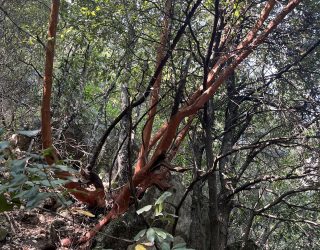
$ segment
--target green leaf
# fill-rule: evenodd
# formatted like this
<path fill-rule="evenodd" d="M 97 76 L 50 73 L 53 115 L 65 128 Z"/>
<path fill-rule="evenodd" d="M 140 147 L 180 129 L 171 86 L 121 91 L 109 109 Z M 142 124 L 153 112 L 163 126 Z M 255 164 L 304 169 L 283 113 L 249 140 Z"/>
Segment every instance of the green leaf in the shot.
<path fill-rule="evenodd" d="M 53 195 L 50 193 L 38 193 L 38 194 L 28 201 L 26 205 L 26 208 L 34 208 L 38 205 L 44 200 L 49 197 Z"/>
<path fill-rule="evenodd" d="M 161 250 L 170 250 L 171 248 L 169 243 L 165 241 L 164 241 L 160 243 L 162 244 L 160 246 Z"/>
<path fill-rule="evenodd" d="M 71 181 L 67 180 L 64 180 L 60 179 L 52 180 L 48 181 L 50 180 L 46 179 L 44 180 L 36 181 L 36 183 L 44 186 L 51 187 L 55 187 L 59 185 L 63 185 Z"/>
<path fill-rule="evenodd" d="M 28 154 L 31 158 L 35 160 L 40 160 L 38 161 L 43 160 L 43 157 L 42 156 L 38 154 L 31 153 L 29 154 Z M 45 166 L 48 166 L 46 165 L 42 164 Z"/>
<path fill-rule="evenodd" d="M 186 243 L 184 242 L 180 243 L 178 243 L 173 246 L 173 249 L 181 248 L 185 248 L 186 247 Z"/>
<path fill-rule="evenodd" d="M 33 167 L 28 167 L 27 170 L 29 174 L 45 178 L 47 178 L 47 174 L 41 169 Z"/>
<path fill-rule="evenodd" d="M 144 236 L 147 230 L 145 229 L 144 229 L 140 231 L 134 238 L 135 241 L 139 240 L 140 238 Z"/>
<path fill-rule="evenodd" d="M 2 193 L 6 192 L 6 191 L 9 186 L 8 184 L 4 185 L 0 184 L 0 193 Z"/>
<path fill-rule="evenodd" d="M 143 207 L 136 211 L 137 214 L 139 215 L 145 212 L 151 211 L 150 210 L 152 207 L 152 205 L 148 205 L 144 207 Z"/>
<path fill-rule="evenodd" d="M 152 228 L 154 229 L 156 234 L 160 237 L 164 239 L 168 238 L 167 237 L 167 232 L 166 232 L 163 230 L 159 228 Z"/>
<path fill-rule="evenodd" d="M 29 137 L 33 137 L 37 136 L 40 132 L 41 131 L 39 128 L 38 130 L 22 131 L 18 131 L 17 134 L 23 135 Z"/>
<path fill-rule="evenodd" d="M 9 204 L 7 200 L 3 194 L 0 194 L 0 211 L 1 213 L 7 211 L 9 211 L 13 209 L 13 204 Z"/>
<path fill-rule="evenodd" d="M 29 157 L 19 160 L 15 160 L 11 161 L 11 165 L 13 172 L 18 173 L 19 173 L 23 172 L 28 160 L 31 158 Z"/>
<path fill-rule="evenodd" d="M 166 232 L 166 236 L 167 236 L 166 240 L 170 241 L 170 242 L 174 240 L 174 238 L 170 233 Z"/>
<path fill-rule="evenodd" d="M 175 250 L 196 250 L 192 248 L 187 248 L 186 245 L 186 243 L 182 242 L 183 243 L 179 243 L 175 245 L 174 245 L 172 249 Z"/>
<path fill-rule="evenodd" d="M 35 186 L 30 189 L 23 191 L 14 196 L 14 198 L 21 198 L 27 200 L 28 200 L 35 196 L 39 193 L 39 189 L 38 186 Z"/>
<path fill-rule="evenodd" d="M 51 167 L 54 168 L 58 170 L 71 172 L 75 173 L 79 171 L 73 169 L 70 167 L 63 165 L 55 165 Z"/>
<path fill-rule="evenodd" d="M 52 186 L 56 187 L 55 186 L 63 185 L 70 182 L 69 180 L 60 179 L 56 179 L 51 181 Z"/>
<path fill-rule="evenodd" d="M 19 175 L 15 175 L 13 179 L 11 181 L 9 186 L 7 187 L 12 187 L 19 186 L 23 184 L 27 181 L 27 177 L 23 174 L 17 174 Z"/>
<path fill-rule="evenodd" d="M 155 230 L 153 228 L 149 228 L 147 231 L 146 235 L 148 240 L 153 243 L 155 239 Z"/>
<path fill-rule="evenodd" d="M 0 144 L 0 150 L 3 150 L 9 147 L 10 143 L 9 145 L 9 142 L 5 141 L 1 141 Z"/>
<path fill-rule="evenodd" d="M 156 204 L 155 209 L 155 216 L 160 216 L 164 214 L 162 214 L 163 208 L 163 203 L 159 203 L 161 204 Z"/>
<path fill-rule="evenodd" d="M 52 147 L 50 147 L 48 148 L 43 150 L 42 154 L 44 157 L 48 156 L 52 156 L 54 151 Z"/>
<path fill-rule="evenodd" d="M 157 199 L 155 203 L 156 205 L 159 204 L 163 203 L 165 199 L 166 199 L 172 195 L 172 193 L 167 191 L 165 192 Z"/>

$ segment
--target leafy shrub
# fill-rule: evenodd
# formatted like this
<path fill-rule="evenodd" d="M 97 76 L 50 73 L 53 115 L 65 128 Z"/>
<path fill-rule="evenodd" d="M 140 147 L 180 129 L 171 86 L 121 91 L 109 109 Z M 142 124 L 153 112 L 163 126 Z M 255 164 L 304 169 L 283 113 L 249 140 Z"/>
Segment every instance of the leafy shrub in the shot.
<path fill-rule="evenodd" d="M 25 152 L 19 156 L 11 150 L 9 141 L 0 141 L 0 174 L 4 177 L 0 179 L 0 212 L 8 211 L 13 209 L 14 205 L 18 206 L 23 205 L 30 209 L 37 206 L 48 197 L 55 197 L 60 200 L 62 204 L 66 205 L 70 204 L 63 196 L 54 191 L 61 187 L 70 180 L 59 179 L 54 176 L 54 172 L 59 171 L 70 171 L 69 167 L 62 165 L 57 165 L 49 166 L 45 163 L 43 155 L 29 153 Z M 5 132 L 0 129 L 0 137 Z"/>
<path fill-rule="evenodd" d="M 155 221 L 159 220 L 171 222 L 176 215 L 168 213 L 164 210 L 165 200 L 173 194 L 169 192 L 164 192 L 155 202 L 154 204 L 145 206 L 137 211 L 137 214 L 149 213 L 152 212 L 151 219 L 150 228 L 141 230 L 134 238 L 135 241 L 139 241 L 143 240 L 148 242 L 138 243 L 135 247 L 136 250 L 141 250 L 146 249 L 145 246 L 150 246 L 157 245 L 158 248 L 162 250 L 193 250 L 186 247 L 186 243 L 184 242 L 175 243 L 171 249 L 171 245 L 174 241 L 174 237 L 171 234 L 160 228 L 154 227 L 152 226 Z"/>

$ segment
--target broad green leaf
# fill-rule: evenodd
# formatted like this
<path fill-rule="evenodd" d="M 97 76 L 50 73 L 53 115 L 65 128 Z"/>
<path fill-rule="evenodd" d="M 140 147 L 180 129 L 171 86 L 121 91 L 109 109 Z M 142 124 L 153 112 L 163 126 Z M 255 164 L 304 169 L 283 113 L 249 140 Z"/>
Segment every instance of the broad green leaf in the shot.
<path fill-rule="evenodd" d="M 44 149 L 42 153 L 42 154 L 44 157 L 48 156 L 52 156 L 54 151 L 53 148 L 49 147 L 51 148 Z"/>
<path fill-rule="evenodd" d="M 186 247 L 186 243 L 184 242 L 180 243 L 178 243 L 173 246 L 173 249 L 184 248 Z"/>
<path fill-rule="evenodd" d="M 62 185 L 70 181 L 66 180 L 58 179 L 56 180 L 43 180 L 39 181 L 39 184 L 45 186 L 50 187 L 54 187 L 60 185 Z"/>
<path fill-rule="evenodd" d="M 14 196 L 14 198 L 21 198 L 27 200 L 28 200 L 35 196 L 39 193 L 39 189 L 38 186 L 35 186 L 30 189 L 23 191 Z"/>
<path fill-rule="evenodd" d="M 160 246 L 161 248 L 161 250 L 170 250 L 171 248 L 169 243 L 164 241 L 163 241 Z"/>
<path fill-rule="evenodd" d="M 29 155 L 32 159 L 38 160 L 42 160 L 44 158 L 42 156 L 37 154 L 31 153 L 27 155 Z M 42 164 L 43 166 L 47 166 L 48 165 Z"/>
<path fill-rule="evenodd" d="M 155 216 L 160 216 L 164 214 L 162 214 L 163 208 L 163 203 L 158 203 L 160 204 L 156 204 L 155 209 Z"/>
<path fill-rule="evenodd" d="M 187 248 L 186 243 L 182 243 L 184 242 L 180 243 L 179 243 L 173 246 L 172 250 L 196 250 L 192 248 Z"/>
<path fill-rule="evenodd" d="M 32 137 L 37 136 L 40 132 L 41 130 L 40 129 L 38 130 L 22 131 L 18 131 L 17 134 L 23 135 L 28 137 Z"/>
<path fill-rule="evenodd" d="M 19 175 L 14 175 L 14 177 L 11 181 L 8 187 L 13 187 L 18 186 L 23 184 L 27 181 L 27 177 L 23 174 L 17 174 Z"/>
<path fill-rule="evenodd" d="M 11 165 L 13 172 L 18 173 L 19 173 L 23 172 L 28 160 L 31 158 L 29 157 L 27 158 L 26 158 L 19 160 L 15 160 L 11 161 Z"/>
<path fill-rule="evenodd" d="M 166 232 L 166 236 L 167 236 L 166 240 L 170 241 L 170 242 L 174 240 L 174 238 L 170 233 Z"/>
<path fill-rule="evenodd" d="M 153 228 L 149 228 L 147 231 L 146 235 L 148 240 L 153 243 L 155 239 L 155 230 Z"/>
<path fill-rule="evenodd" d="M 69 180 L 60 179 L 56 179 L 51 181 L 52 186 L 54 186 L 54 187 L 59 185 L 63 185 L 70 182 Z"/>
<path fill-rule="evenodd" d="M 167 191 L 165 192 L 157 199 L 155 203 L 156 205 L 159 204 L 163 203 L 165 199 L 166 199 L 172 195 L 172 193 Z"/>
<path fill-rule="evenodd" d="M 53 195 L 50 193 L 38 193 L 38 194 L 28 201 L 26 205 L 26 208 L 34 208 L 47 198 Z"/>
<path fill-rule="evenodd" d="M 43 171 L 43 169 L 36 168 L 32 167 L 28 167 L 27 170 L 29 174 L 34 175 L 41 178 L 41 177 L 43 178 L 47 178 L 47 174 Z"/>
<path fill-rule="evenodd" d="M 9 147 L 10 143 L 9 145 L 9 142 L 5 141 L 1 141 L 0 144 L 0 150 L 3 150 Z"/>
<path fill-rule="evenodd" d="M 73 168 L 63 165 L 54 165 L 53 168 L 63 171 L 74 172 L 74 173 L 79 171 L 73 169 Z"/>
<path fill-rule="evenodd" d="M 148 205 L 144 207 L 143 207 L 136 211 L 137 214 L 139 215 L 145 212 L 151 211 L 150 210 L 152 207 L 152 205 Z"/>
<path fill-rule="evenodd" d="M 152 228 L 156 231 L 155 232 L 157 235 L 158 236 L 164 239 L 168 238 L 167 237 L 167 232 L 166 232 L 163 230 L 159 228 Z"/>
<path fill-rule="evenodd" d="M 145 229 L 144 229 L 140 231 L 134 238 L 135 241 L 139 240 L 140 238 L 144 236 L 147 230 Z"/>
<path fill-rule="evenodd" d="M 7 183 L 6 185 L 0 184 L 0 193 L 2 193 L 6 192 L 7 188 L 8 190 L 9 185 Z"/>

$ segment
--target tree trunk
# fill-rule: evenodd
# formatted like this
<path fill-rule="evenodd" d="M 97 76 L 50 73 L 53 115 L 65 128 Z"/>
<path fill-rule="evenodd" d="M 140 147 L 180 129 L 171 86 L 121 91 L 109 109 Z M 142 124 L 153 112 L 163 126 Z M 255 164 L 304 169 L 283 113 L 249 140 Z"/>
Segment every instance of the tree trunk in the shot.
<path fill-rule="evenodd" d="M 128 152 L 127 141 L 128 143 L 128 136 L 131 136 L 130 132 L 129 134 L 130 128 L 130 119 L 129 114 L 128 114 L 123 117 L 123 118 L 120 124 L 121 129 L 119 135 L 118 147 L 121 147 L 118 154 L 117 159 L 117 169 L 116 176 L 114 176 L 114 179 L 117 178 L 120 186 L 128 181 L 128 175 L 127 171 L 129 167 Z M 129 95 L 128 91 L 127 80 L 125 83 L 121 82 L 121 109 L 124 109 L 130 105 L 129 100 Z M 127 68 L 131 68 L 130 64 Z"/>
<path fill-rule="evenodd" d="M 118 184 L 122 185 L 128 181 L 128 172 L 131 165 L 129 161 L 128 142 L 129 137 L 131 137 L 130 118 L 131 113 L 127 113 L 122 119 L 120 123 L 121 129 L 119 135 L 118 146 L 120 149 L 117 158 L 117 169 L 116 174 L 113 179 L 118 178 Z M 134 27 L 130 19 L 130 13 L 128 13 L 128 9 L 126 9 L 126 19 L 128 27 L 127 44 L 127 49 L 126 54 L 124 58 L 124 62 L 128 62 L 124 66 L 127 72 L 125 72 L 125 76 L 121 83 L 121 109 L 123 110 L 130 106 L 129 86 L 131 75 L 132 61 L 132 57 L 135 45 L 135 40 L 136 40 Z"/>
<path fill-rule="evenodd" d="M 211 230 L 211 241 L 215 240 L 216 242 L 212 242 L 211 247 L 212 250 L 225 249 L 227 245 L 228 233 L 228 227 L 230 214 L 232 210 L 232 205 L 231 201 L 225 199 L 226 195 L 229 191 L 232 186 L 232 183 L 230 179 L 226 179 L 225 177 L 231 164 L 232 159 L 231 155 L 223 158 L 219 161 L 219 168 L 221 188 L 219 196 L 219 200 L 213 193 L 212 202 L 210 199 L 210 205 L 216 198 L 216 203 L 218 207 L 211 205 L 213 210 L 213 211 L 218 210 L 218 214 L 213 214 L 219 218 L 212 218 L 210 230 Z M 224 155 L 231 150 L 236 141 L 234 121 L 237 119 L 239 106 L 235 101 L 233 97 L 235 94 L 235 74 L 233 73 L 226 82 L 228 101 L 225 117 L 225 127 L 224 129 L 225 133 L 222 140 L 220 155 Z M 209 196 L 211 188 L 213 192 L 217 192 L 217 177 L 212 180 L 208 179 L 209 189 Z"/>
<path fill-rule="evenodd" d="M 232 206 L 232 202 L 229 200 L 219 201 L 219 245 L 217 249 L 221 250 L 226 249 L 228 241 L 228 232 L 230 215 L 233 207 Z"/>
<path fill-rule="evenodd" d="M 43 89 L 43 97 L 41 111 L 41 116 L 42 120 L 41 124 L 42 142 L 44 149 L 48 149 L 52 147 L 52 141 L 51 118 L 51 114 L 50 107 L 53 77 L 53 66 L 55 46 L 58 18 L 60 2 L 59 0 L 52 0 L 51 9 L 48 32 L 46 51 L 45 69 Z M 48 152 L 47 152 L 45 157 L 48 164 L 53 164 L 57 158 L 57 154 L 53 148 Z"/>
<path fill-rule="evenodd" d="M 209 200 L 209 208 L 208 212 L 209 224 L 209 233 L 207 234 L 209 245 L 208 249 L 215 250 L 219 249 L 219 236 L 220 228 L 219 222 L 218 195 L 218 181 L 216 171 L 214 171 L 208 178 Z M 211 132 L 213 124 L 213 110 L 212 99 L 205 105 L 204 111 L 203 122 L 203 126 L 205 133 L 205 139 L 204 137 L 206 157 L 207 169 L 208 170 L 212 169 L 214 161 L 213 154 L 214 154 L 212 146 L 213 142 L 212 134 Z"/>
<path fill-rule="evenodd" d="M 162 78 L 162 69 L 157 78 L 153 87 L 151 94 L 148 116 L 147 121 L 143 130 L 142 137 L 142 142 L 139 154 L 137 165 L 135 169 L 135 172 L 141 171 L 139 170 L 144 167 L 146 163 L 149 150 L 149 145 L 151 137 L 154 119 L 155 115 L 156 115 Z M 165 0 L 165 6 L 162 30 L 160 37 L 160 43 L 157 49 L 156 64 L 156 69 L 160 65 L 166 53 L 166 49 L 168 42 L 169 33 L 170 15 L 172 11 L 172 5 L 171 0 Z"/>
<path fill-rule="evenodd" d="M 202 191 L 202 183 L 199 182 L 194 185 L 192 196 L 191 213 L 190 238 L 188 239 L 190 247 L 197 249 L 207 249 L 208 245 L 206 239 L 205 229 L 205 225 L 206 221 L 203 215 L 205 208 L 205 202 Z M 203 136 L 199 133 L 196 133 L 195 138 L 193 142 L 194 162 L 194 175 L 197 179 L 198 171 L 196 170 L 201 170 L 203 152 L 204 152 Z"/>

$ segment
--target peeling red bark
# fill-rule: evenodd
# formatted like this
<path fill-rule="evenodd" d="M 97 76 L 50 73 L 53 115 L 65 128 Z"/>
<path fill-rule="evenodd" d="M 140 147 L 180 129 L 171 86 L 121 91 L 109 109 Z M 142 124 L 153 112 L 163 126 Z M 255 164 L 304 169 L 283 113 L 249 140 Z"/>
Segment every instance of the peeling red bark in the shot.
<path fill-rule="evenodd" d="M 41 123 L 42 141 L 43 149 L 51 149 L 45 155 L 46 162 L 50 165 L 54 164 L 58 160 L 58 155 L 55 149 L 52 145 L 51 115 L 50 108 L 51 96 L 52 92 L 53 74 L 53 68 L 55 47 L 58 19 L 59 12 L 60 0 L 52 0 L 51 6 L 51 10 L 49 22 L 48 34 L 46 50 L 45 71 L 44 75 L 43 92 L 43 97 L 41 111 Z M 65 186 L 72 195 L 78 200 L 82 202 L 87 204 L 92 207 L 98 206 L 99 207 L 105 207 L 105 194 L 102 183 L 97 184 L 94 180 L 90 180 L 94 185 L 95 183 L 96 190 L 92 191 L 89 191 L 84 188 L 77 182 L 71 182 L 66 184 Z M 66 179 L 72 175 L 67 172 L 56 172 L 55 176 L 62 179 Z"/>
<path fill-rule="evenodd" d="M 45 159 L 49 165 L 53 164 L 57 158 L 57 152 L 52 147 L 52 141 L 51 120 L 50 105 L 52 88 L 53 74 L 53 67 L 55 47 L 56 35 L 58 19 L 60 0 L 52 0 L 50 18 L 49 23 L 47 43 L 46 50 L 46 55 L 45 68 L 43 88 L 43 96 L 41 112 L 42 121 L 41 122 L 41 128 L 43 149 L 52 148 L 50 153 L 46 154 Z"/>
<path fill-rule="evenodd" d="M 150 104 L 151 108 L 148 113 L 148 118 L 145 126 L 143 130 L 142 138 L 143 140 L 139 154 L 138 161 L 136 165 L 135 172 L 137 172 L 145 166 L 149 149 L 149 145 L 152 132 L 153 124 L 157 109 L 157 104 L 159 100 L 159 95 L 162 77 L 162 70 L 156 80 L 151 93 Z M 165 7 L 165 11 L 163 23 L 163 29 L 161 34 L 160 43 L 158 49 L 157 48 L 156 68 L 159 66 L 165 55 L 166 50 L 166 46 L 168 42 L 169 31 L 170 15 L 172 11 L 172 4 L 171 0 L 166 0 Z"/>

